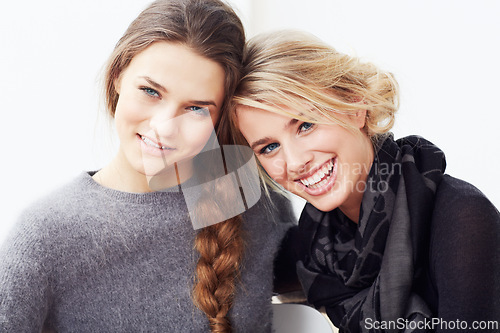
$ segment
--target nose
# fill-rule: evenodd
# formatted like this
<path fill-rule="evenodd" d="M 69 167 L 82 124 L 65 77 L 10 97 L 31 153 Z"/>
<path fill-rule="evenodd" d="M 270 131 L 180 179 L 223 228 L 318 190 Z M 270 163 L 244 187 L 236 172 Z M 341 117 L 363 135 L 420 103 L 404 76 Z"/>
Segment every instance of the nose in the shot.
<path fill-rule="evenodd" d="M 292 147 L 288 147 L 284 149 L 286 165 L 287 171 L 290 176 L 294 178 L 298 177 L 308 171 L 308 167 L 309 168 L 313 159 L 313 153 L 307 149 L 305 149 L 299 145 L 295 145 Z"/>
<path fill-rule="evenodd" d="M 178 134 L 180 121 L 181 121 L 182 114 L 180 114 L 179 109 L 176 105 L 170 104 L 172 105 L 163 105 L 154 110 L 152 117 L 150 119 L 150 126 L 153 131 L 161 138 L 169 138 L 174 137 Z"/>

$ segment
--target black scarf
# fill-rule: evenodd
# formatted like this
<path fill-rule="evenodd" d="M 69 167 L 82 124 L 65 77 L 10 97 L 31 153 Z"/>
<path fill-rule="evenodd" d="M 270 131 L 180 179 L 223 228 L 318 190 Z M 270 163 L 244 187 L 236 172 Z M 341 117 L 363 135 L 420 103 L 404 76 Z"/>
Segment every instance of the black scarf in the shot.
<path fill-rule="evenodd" d="M 324 306 L 328 315 L 341 332 L 411 332 L 413 329 L 375 329 L 376 324 L 383 322 L 404 323 L 403 319 L 410 322 L 405 328 L 419 327 L 415 324 L 432 317 L 432 313 L 421 297 L 412 291 L 413 282 L 420 278 L 428 258 L 430 222 L 432 217 L 434 196 L 443 174 L 446 165 L 443 152 L 431 143 L 420 137 L 412 136 L 394 141 L 391 135 L 381 139 L 376 148 L 375 158 L 368 177 L 366 190 L 363 197 L 358 225 L 353 223 L 338 209 L 328 212 L 321 212 L 307 203 L 299 222 L 301 242 L 301 259 L 297 265 L 297 271 L 309 302 L 318 308 Z"/>

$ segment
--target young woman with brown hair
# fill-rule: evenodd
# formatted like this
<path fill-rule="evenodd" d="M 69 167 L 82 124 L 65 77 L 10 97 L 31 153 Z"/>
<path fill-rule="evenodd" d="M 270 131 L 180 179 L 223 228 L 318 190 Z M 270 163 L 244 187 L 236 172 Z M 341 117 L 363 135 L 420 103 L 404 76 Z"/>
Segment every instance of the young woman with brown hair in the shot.
<path fill-rule="evenodd" d="M 211 170 L 221 166 L 212 159 L 198 160 L 198 156 L 210 154 L 220 145 L 232 144 L 225 137 L 215 135 L 223 125 L 220 115 L 226 112 L 240 75 L 242 55 L 245 38 L 241 22 L 229 6 L 218 0 L 160 0 L 153 3 L 134 20 L 118 43 L 108 63 L 105 75 L 106 106 L 115 123 L 120 143 L 117 154 L 111 162 L 97 172 L 86 172 L 72 182 L 26 210 L 0 251 L 0 332 L 39 332 L 43 330 L 65 332 L 187 332 L 271 331 L 272 258 L 288 224 L 278 222 L 276 210 L 263 199 L 242 215 L 224 212 L 225 206 L 235 205 L 241 189 L 216 181 Z M 187 194 L 191 188 L 196 188 L 194 209 L 189 207 Z M 206 227 L 192 226 L 194 216 L 199 221 L 210 220 Z M 287 212 L 286 201 L 276 205 Z M 285 214 L 280 220 L 291 220 L 293 216 Z"/>

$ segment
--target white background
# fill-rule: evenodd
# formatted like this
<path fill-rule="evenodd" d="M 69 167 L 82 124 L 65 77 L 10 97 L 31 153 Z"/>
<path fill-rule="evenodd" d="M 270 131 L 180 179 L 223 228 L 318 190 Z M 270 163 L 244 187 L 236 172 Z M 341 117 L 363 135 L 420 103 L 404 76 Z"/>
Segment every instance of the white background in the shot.
<path fill-rule="evenodd" d="M 497 175 L 500 159 L 498 145 L 500 141 L 500 110 L 498 99 L 500 88 L 500 2 L 483 0 L 413 0 L 358 0 L 232 0 L 244 23 L 249 37 L 264 31 L 285 28 L 306 30 L 325 40 L 340 51 L 358 56 L 394 73 L 401 86 L 401 106 L 394 131 L 396 137 L 412 134 L 422 135 L 442 148 L 447 156 L 449 174 L 470 182 L 484 192 L 496 206 L 500 208 L 500 182 Z M 41 2 L 30 0 L 22 2 L 4 1 L 0 4 L 0 108 L 1 114 L 0 171 L 3 196 L 0 202 L 0 242 L 23 208 L 85 170 L 97 170 L 112 158 L 116 146 L 112 128 L 105 120 L 100 93 L 101 70 L 108 56 L 128 25 L 149 2 L 141 0 L 91 0 L 84 2 L 49 0 Z"/>

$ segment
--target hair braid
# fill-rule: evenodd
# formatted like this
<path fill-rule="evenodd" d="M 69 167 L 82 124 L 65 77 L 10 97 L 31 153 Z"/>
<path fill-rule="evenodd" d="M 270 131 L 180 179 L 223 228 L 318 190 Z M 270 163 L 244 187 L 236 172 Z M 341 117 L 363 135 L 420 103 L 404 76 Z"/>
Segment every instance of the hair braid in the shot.
<path fill-rule="evenodd" d="M 196 270 L 196 282 L 193 292 L 195 302 L 200 309 L 205 312 L 209 320 L 210 326 L 212 332 L 231 332 L 231 325 L 227 314 L 232 305 L 235 291 L 235 281 L 239 275 L 239 268 L 244 248 L 241 233 L 242 218 L 239 215 L 223 222 L 201 229 L 196 238 L 195 243 L 195 248 L 200 254 Z"/>

